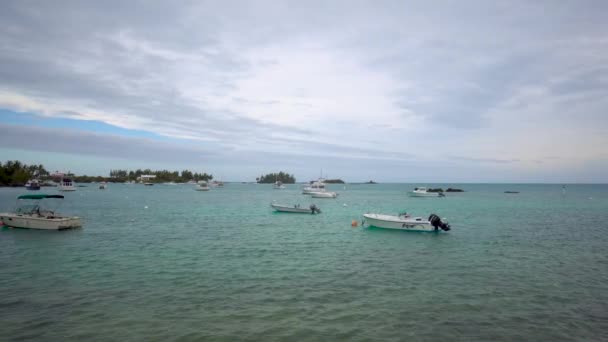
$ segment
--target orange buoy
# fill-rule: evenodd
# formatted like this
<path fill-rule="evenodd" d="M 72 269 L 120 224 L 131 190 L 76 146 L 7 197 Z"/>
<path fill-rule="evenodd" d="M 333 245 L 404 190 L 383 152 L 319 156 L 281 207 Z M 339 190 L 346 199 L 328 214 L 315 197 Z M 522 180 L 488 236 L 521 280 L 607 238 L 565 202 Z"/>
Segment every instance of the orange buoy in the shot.
<path fill-rule="evenodd" d="M 357 220 L 352 220 L 351 225 L 353 227 L 357 227 L 358 225 L 358 224 Z"/>

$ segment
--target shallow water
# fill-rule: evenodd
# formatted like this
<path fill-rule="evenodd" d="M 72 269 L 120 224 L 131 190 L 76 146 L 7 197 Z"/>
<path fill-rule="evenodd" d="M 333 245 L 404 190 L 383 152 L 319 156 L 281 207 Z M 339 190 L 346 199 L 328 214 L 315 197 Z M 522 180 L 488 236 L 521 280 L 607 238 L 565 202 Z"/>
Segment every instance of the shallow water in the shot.
<path fill-rule="evenodd" d="M 341 185 L 329 186 L 340 193 L 339 199 L 314 199 L 300 194 L 299 185 L 288 185 L 288 190 L 273 190 L 271 185 L 233 184 L 207 192 L 196 192 L 191 185 L 134 185 L 112 184 L 102 192 L 94 184 L 67 195 L 60 211 L 84 217 L 84 229 L 56 232 L 35 231 L 3 228 L 0 235 L 0 336 L 11 339 L 74 340 L 315 340 L 604 340 L 608 339 L 608 185 L 568 185 L 564 196 L 561 185 L 453 185 L 468 192 L 448 194 L 447 198 L 408 198 L 404 193 L 418 184 Z M 363 212 L 395 213 L 405 210 L 421 217 L 434 212 L 449 219 L 453 230 L 448 233 L 421 233 L 351 228 L 351 220 L 360 221 Z M 324 212 L 320 215 L 273 213 L 269 205 L 272 200 L 287 204 L 317 204 Z M 0 189 L 0 211 L 10 210 L 23 189 Z M 521 194 L 504 194 L 504 190 L 517 190 Z"/>

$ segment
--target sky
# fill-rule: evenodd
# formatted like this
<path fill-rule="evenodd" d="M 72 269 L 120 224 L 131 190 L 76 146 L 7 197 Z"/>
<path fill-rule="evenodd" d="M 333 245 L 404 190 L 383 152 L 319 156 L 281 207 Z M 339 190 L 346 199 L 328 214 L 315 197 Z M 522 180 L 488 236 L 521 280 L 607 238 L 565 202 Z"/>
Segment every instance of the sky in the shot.
<path fill-rule="evenodd" d="M 302 182 L 322 176 L 350 181 L 413 182 L 512 182 L 595 183 L 608 181 L 608 1 L 185 1 L 1 1 L 0 6 L 0 160 L 18 159 L 28 163 L 42 163 L 49 169 L 92 175 L 108 175 L 110 169 L 146 168 L 208 172 L 225 180 L 252 181 L 261 174 L 286 170 Z"/>

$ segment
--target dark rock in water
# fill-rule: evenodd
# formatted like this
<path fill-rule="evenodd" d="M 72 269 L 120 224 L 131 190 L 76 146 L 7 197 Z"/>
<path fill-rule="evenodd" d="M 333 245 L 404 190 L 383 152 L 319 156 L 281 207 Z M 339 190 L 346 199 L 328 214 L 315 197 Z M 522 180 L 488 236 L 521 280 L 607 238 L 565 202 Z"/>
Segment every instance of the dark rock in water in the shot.
<path fill-rule="evenodd" d="M 428 191 L 426 192 L 441 192 L 445 191 L 441 188 L 431 188 L 426 190 Z"/>
<path fill-rule="evenodd" d="M 510 194 L 517 194 L 520 192 L 518 191 L 506 191 L 503 193 Z"/>
<path fill-rule="evenodd" d="M 464 190 L 455 188 L 449 188 L 445 191 L 448 192 L 464 192 Z"/>

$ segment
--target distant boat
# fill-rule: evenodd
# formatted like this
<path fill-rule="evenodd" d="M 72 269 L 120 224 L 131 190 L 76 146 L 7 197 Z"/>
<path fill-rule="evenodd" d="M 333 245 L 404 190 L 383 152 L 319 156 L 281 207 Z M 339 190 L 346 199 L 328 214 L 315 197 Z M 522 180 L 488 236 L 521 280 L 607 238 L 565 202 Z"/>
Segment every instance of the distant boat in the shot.
<path fill-rule="evenodd" d="M 305 194 L 309 194 L 313 192 L 322 192 L 326 190 L 325 184 L 323 178 L 319 178 L 318 180 L 310 183 L 310 185 L 304 187 L 302 193 Z"/>
<path fill-rule="evenodd" d="M 79 217 L 70 217 L 62 216 L 51 210 L 44 210 L 40 205 L 41 201 L 45 199 L 64 199 L 63 195 L 29 194 L 18 197 L 18 204 L 14 213 L 0 213 L 0 221 L 4 225 L 17 228 L 39 229 L 48 230 L 57 230 L 81 227 L 81 222 Z M 20 200 L 30 200 L 35 201 L 34 204 L 20 205 Z"/>
<path fill-rule="evenodd" d="M 335 198 L 339 195 L 335 192 L 321 191 L 319 192 L 311 192 L 310 195 L 314 198 Z"/>
<path fill-rule="evenodd" d="M 105 182 L 101 182 L 99 185 L 99 189 L 104 190 L 107 188 L 107 183 Z"/>
<path fill-rule="evenodd" d="M 199 181 L 195 188 L 196 191 L 209 191 L 210 189 L 207 182 L 205 181 Z"/>
<path fill-rule="evenodd" d="M 420 217 L 412 217 L 404 213 L 397 216 L 369 213 L 363 215 L 364 219 L 363 224 L 367 223 L 370 226 L 379 228 L 412 231 L 430 232 L 435 231 L 439 231 L 439 229 L 446 231 L 450 231 L 450 226 L 447 222 L 443 222 L 437 215 L 431 214 L 427 220 Z"/>
<path fill-rule="evenodd" d="M 63 177 L 62 178 L 58 186 L 58 190 L 61 191 L 76 191 L 76 187 L 75 187 L 73 182 L 71 178 Z"/>
<path fill-rule="evenodd" d="M 146 186 L 152 186 L 155 184 L 151 182 L 144 182 L 143 184 Z"/>
<path fill-rule="evenodd" d="M 40 190 L 41 184 L 40 186 L 40 182 L 36 179 L 31 179 L 33 180 L 27 180 L 29 181 L 25 184 L 25 188 L 28 190 Z"/>
<path fill-rule="evenodd" d="M 276 181 L 273 185 L 273 189 L 284 189 L 286 188 L 281 181 Z"/>
<path fill-rule="evenodd" d="M 411 191 L 407 194 L 411 197 L 444 197 L 445 195 L 441 192 L 429 192 L 426 187 L 418 187 Z"/>
<path fill-rule="evenodd" d="M 222 188 L 224 187 L 224 183 L 221 181 L 217 181 L 215 180 L 210 183 L 210 185 L 211 187 L 216 188 Z"/>
<path fill-rule="evenodd" d="M 298 204 L 293 206 L 279 205 L 281 204 L 272 203 L 271 206 L 273 208 L 277 211 L 281 212 L 294 213 L 299 213 L 312 214 L 321 213 L 321 211 L 317 206 L 313 204 L 308 207 L 309 208 L 304 207 L 300 207 L 300 205 Z"/>

